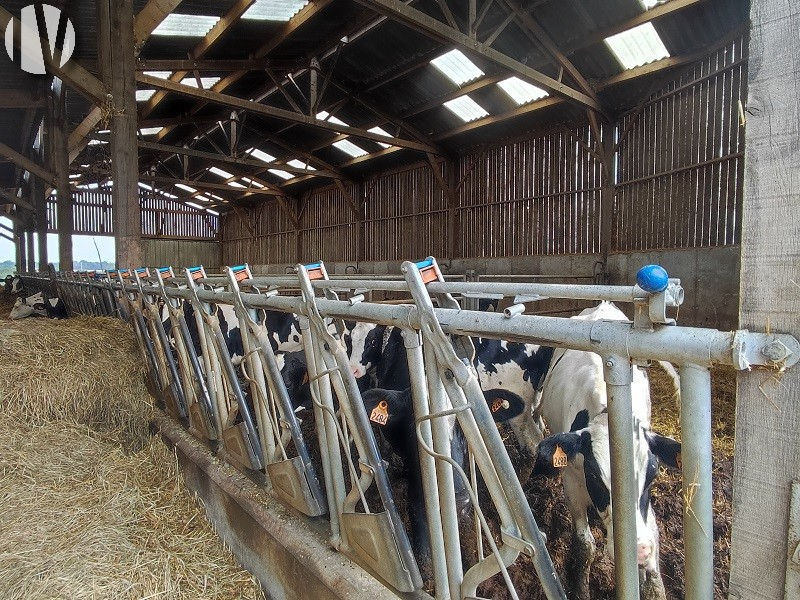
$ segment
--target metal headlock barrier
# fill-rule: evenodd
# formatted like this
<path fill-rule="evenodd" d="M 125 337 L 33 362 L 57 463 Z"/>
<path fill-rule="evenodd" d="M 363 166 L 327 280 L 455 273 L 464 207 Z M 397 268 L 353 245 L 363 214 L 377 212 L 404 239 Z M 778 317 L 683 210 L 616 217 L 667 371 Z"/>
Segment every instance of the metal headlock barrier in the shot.
<path fill-rule="evenodd" d="M 246 265 L 225 268 L 222 275 L 207 275 L 202 267 L 185 268 L 181 276 L 168 267 L 92 273 L 23 274 L 26 289 L 60 296 L 74 313 L 115 316 L 129 321 L 140 344 L 149 391 L 163 402 L 168 412 L 228 461 L 260 479 L 281 501 L 308 516 L 328 515 L 331 546 L 352 557 L 400 593 L 422 589 L 422 577 L 392 495 L 386 471 L 342 341 L 342 319 L 400 327 L 407 352 L 431 547 L 433 581 L 437 600 L 477 598 L 478 586 L 500 572 L 513 598 L 519 598 L 507 570 L 522 553 L 529 556 L 548 599 L 566 598 L 537 524 L 482 393 L 473 364 L 472 336 L 577 349 L 597 353 L 603 360 L 608 402 L 617 598 L 627 600 L 639 598 L 631 391 L 632 369 L 651 360 L 667 360 L 680 366 L 682 462 L 684 497 L 685 598 L 703 600 L 713 597 L 710 365 L 723 364 L 742 370 L 758 366 L 780 371 L 800 360 L 800 344 L 792 335 L 681 327 L 666 312 L 684 301 L 679 279 L 624 286 L 445 280 L 434 258 L 401 264 L 402 278 L 329 278 L 323 263 L 297 265 L 295 274 L 256 278 Z M 280 371 L 280 354 L 273 351 L 264 311 L 292 313 L 300 319 L 324 483 L 320 480 Z M 523 314 L 526 304 L 546 297 L 634 304 L 634 321 L 583 320 Z M 455 489 L 460 477 L 471 498 L 477 536 L 477 562 L 463 570 Z M 226 305 L 233 308 L 240 329 L 244 355 L 233 360 L 217 315 Z M 500 314 L 461 309 L 454 296 L 512 298 L 514 302 Z M 449 455 L 453 417 L 458 420 L 469 447 L 469 474 Z M 478 501 L 475 469 L 479 472 L 499 518 L 499 535 L 494 534 Z M 412 299 L 405 304 L 384 304 L 364 300 L 373 291 L 406 292 Z"/>

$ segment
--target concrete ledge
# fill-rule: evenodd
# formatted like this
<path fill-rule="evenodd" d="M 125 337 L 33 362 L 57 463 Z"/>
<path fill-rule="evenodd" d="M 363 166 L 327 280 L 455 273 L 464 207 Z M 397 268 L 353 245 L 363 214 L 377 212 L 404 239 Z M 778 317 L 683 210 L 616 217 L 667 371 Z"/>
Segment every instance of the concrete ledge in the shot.
<path fill-rule="evenodd" d="M 269 598 L 276 600 L 333 600 L 337 599 L 364 600 L 396 599 L 396 595 L 347 557 L 330 549 L 325 538 L 311 526 L 311 519 L 301 517 L 289 511 L 243 474 L 215 458 L 207 448 L 166 415 L 158 415 L 151 421 L 166 443 L 175 448 L 188 488 L 199 495 L 204 504 L 207 516 L 216 528 L 219 536 L 231 549 L 242 566 L 257 577 Z"/>

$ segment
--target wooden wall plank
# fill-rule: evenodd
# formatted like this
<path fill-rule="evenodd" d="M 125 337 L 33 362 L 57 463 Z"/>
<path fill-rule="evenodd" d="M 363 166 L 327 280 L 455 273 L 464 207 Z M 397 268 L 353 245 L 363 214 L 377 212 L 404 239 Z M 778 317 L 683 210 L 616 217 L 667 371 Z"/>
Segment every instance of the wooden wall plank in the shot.
<path fill-rule="evenodd" d="M 795 41 L 800 19 L 800 8 L 796 4 L 770 0 L 752 0 L 751 7 L 750 71 L 748 82 L 743 224 L 742 229 L 740 326 L 760 330 L 768 329 L 800 335 L 800 222 L 797 218 L 800 203 L 800 107 L 796 102 L 800 49 Z M 788 505 L 792 480 L 800 478 L 800 449 L 797 433 L 800 429 L 800 369 L 795 367 L 783 375 L 779 383 L 766 372 L 755 370 L 738 377 L 730 593 L 731 600 L 756 600 L 800 597 L 800 589 L 783 590 L 787 561 Z"/>

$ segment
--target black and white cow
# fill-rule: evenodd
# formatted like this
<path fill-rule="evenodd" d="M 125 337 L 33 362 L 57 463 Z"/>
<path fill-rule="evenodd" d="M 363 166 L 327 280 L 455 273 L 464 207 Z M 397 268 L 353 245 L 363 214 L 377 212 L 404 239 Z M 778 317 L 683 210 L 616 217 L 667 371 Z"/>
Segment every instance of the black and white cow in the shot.
<path fill-rule="evenodd" d="M 533 418 L 537 387 L 545 373 L 553 352 L 552 348 L 528 344 L 521 344 L 486 338 L 474 338 L 475 354 L 475 365 L 482 390 L 496 422 L 508 422 L 520 443 L 522 449 L 532 460 L 538 443 L 542 438 L 542 431 Z M 350 356 L 350 368 L 363 390 L 371 387 L 371 372 L 374 368 L 378 387 L 390 387 L 394 389 L 403 389 L 409 385 L 405 350 L 400 329 L 359 322 L 348 328 L 352 349 Z M 389 386 L 382 385 L 381 380 L 394 382 Z"/>
<path fill-rule="evenodd" d="M 537 410 L 552 434 L 540 443 L 534 473 L 553 474 L 559 466 L 567 502 L 573 521 L 578 570 L 574 585 L 575 597 L 584 600 L 589 598 L 588 578 L 595 551 L 595 542 L 589 526 L 587 511 L 591 505 L 598 511 L 607 531 L 607 550 L 614 559 L 611 495 L 611 478 L 606 387 L 602 360 L 599 355 L 590 352 L 557 349 L 541 390 L 541 403 Z M 660 577 L 658 529 L 650 502 L 650 489 L 657 473 L 659 462 L 677 468 L 679 461 L 680 445 L 677 441 L 654 433 L 650 428 L 650 395 L 648 378 L 644 371 L 636 366 L 633 370 L 632 392 L 634 424 L 633 436 L 636 485 L 638 490 L 636 510 L 637 562 L 646 574 L 647 590 L 662 590 L 654 597 L 663 597 L 663 584 Z M 624 314 L 611 303 L 604 302 L 574 318 L 588 320 L 627 320 Z"/>
<path fill-rule="evenodd" d="M 38 292 L 30 296 L 23 298 L 17 298 L 14 305 L 10 311 L 9 318 L 13 320 L 17 320 L 33 316 L 49 317 L 55 319 L 65 319 L 68 315 L 66 306 L 60 298 L 56 297 L 48 297 L 42 292 Z"/>

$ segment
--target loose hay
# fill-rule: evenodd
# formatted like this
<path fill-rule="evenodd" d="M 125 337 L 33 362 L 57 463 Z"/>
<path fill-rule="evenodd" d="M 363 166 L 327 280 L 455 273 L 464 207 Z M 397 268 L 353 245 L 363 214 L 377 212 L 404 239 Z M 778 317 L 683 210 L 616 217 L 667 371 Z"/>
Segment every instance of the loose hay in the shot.
<path fill-rule="evenodd" d="M 0 318 L 0 521 L 0 577 L 3 599 L 161 598 L 172 599 L 264 599 L 264 595 L 250 574 L 238 567 L 205 518 L 203 508 L 185 489 L 173 454 L 147 431 L 152 407 L 142 381 L 142 361 L 132 333 L 125 324 L 113 319 L 78 317 L 62 322 L 34 318 L 15 322 Z"/>
<path fill-rule="evenodd" d="M 83 426 L 53 422 L 40 425 L 16 424 L 4 418 L 0 424 L 0 520 L 3 524 L 3 534 L 0 538 L 0 579 L 3 583 L 3 598 L 15 599 L 180 598 L 262 598 L 261 593 L 249 574 L 235 567 L 195 501 L 186 491 L 178 475 L 175 457 L 159 439 L 151 438 L 144 450 L 128 455 L 119 446 Z"/>
<path fill-rule="evenodd" d="M 116 319 L 99 317 L 77 317 L 61 321 L 39 318 L 30 318 L 18 321 L 0 320 L 0 344 L 2 348 L 2 368 L 0 372 L 0 398 L 5 414 L 36 424 L 42 424 L 53 420 L 84 424 L 115 437 L 127 446 L 147 440 L 147 429 L 152 407 L 143 383 L 143 365 L 134 336 L 125 323 Z"/>

